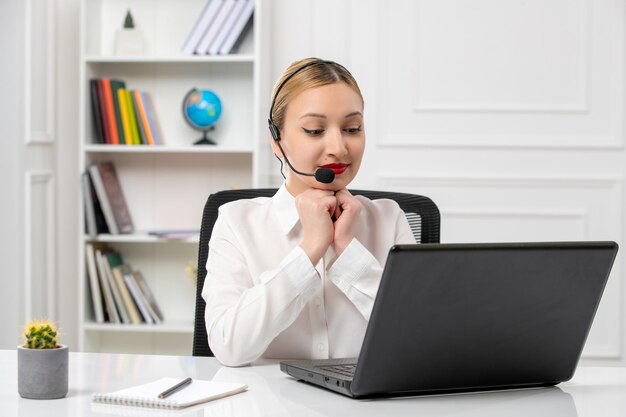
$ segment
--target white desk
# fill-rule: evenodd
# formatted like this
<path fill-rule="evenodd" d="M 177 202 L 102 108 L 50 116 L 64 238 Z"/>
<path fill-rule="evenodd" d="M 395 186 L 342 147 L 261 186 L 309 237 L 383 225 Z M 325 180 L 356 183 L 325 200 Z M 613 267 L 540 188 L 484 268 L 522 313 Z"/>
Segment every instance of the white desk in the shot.
<path fill-rule="evenodd" d="M 379 400 L 354 400 L 298 382 L 280 372 L 277 363 L 241 368 L 222 368 L 214 358 L 82 353 L 70 353 L 69 394 L 64 400 L 23 400 L 17 392 L 17 355 L 15 351 L 0 350 L 0 415 L 26 417 L 41 416 L 98 416 L 115 415 L 152 416 L 159 415 L 193 417 L 207 416 L 240 417 L 274 416 L 342 416 L 448 416 L 547 417 L 626 416 L 626 368 L 580 368 L 573 379 L 556 387 L 542 389 L 428 397 L 420 397 Z M 189 376 L 200 379 L 217 379 L 247 383 L 250 391 L 180 412 L 163 411 L 130 407 L 91 405 L 90 394 L 96 391 L 105 392 L 151 381 L 163 376 L 184 377 Z"/>

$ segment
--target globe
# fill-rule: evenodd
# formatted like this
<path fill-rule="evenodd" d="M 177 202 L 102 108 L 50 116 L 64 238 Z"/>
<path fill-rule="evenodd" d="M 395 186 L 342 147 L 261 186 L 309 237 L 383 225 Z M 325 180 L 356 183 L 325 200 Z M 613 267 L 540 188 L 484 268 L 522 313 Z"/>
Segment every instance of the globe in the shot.
<path fill-rule="evenodd" d="M 203 137 L 193 144 L 215 144 L 215 142 L 207 137 L 207 133 L 214 128 L 215 123 L 219 120 L 222 112 L 222 105 L 220 99 L 213 91 L 206 89 L 202 89 L 192 88 L 185 96 L 183 102 L 183 115 L 186 122 L 193 128 L 203 132 Z"/>

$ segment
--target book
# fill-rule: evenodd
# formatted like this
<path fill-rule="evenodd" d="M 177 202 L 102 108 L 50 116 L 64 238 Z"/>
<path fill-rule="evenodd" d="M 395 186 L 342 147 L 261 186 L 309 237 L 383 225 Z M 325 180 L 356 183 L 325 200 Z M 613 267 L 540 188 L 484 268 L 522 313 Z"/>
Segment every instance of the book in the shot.
<path fill-rule="evenodd" d="M 148 140 L 144 126 L 138 100 L 139 97 L 136 90 L 128 91 L 131 100 L 134 111 L 138 133 L 139 139 L 139 144 L 149 144 Z"/>
<path fill-rule="evenodd" d="M 88 180 L 89 190 L 87 196 L 90 198 L 91 202 L 89 209 L 93 208 L 95 218 L 96 234 L 110 233 L 99 201 L 97 197 L 93 182 L 89 173 L 88 169 L 84 173 Z"/>
<path fill-rule="evenodd" d="M 152 98 L 150 94 L 146 92 L 141 92 L 140 96 L 143 104 L 151 134 L 155 145 L 161 145 L 164 143 L 163 140 L 160 125 L 157 116 L 154 104 Z"/>
<path fill-rule="evenodd" d="M 106 261 L 103 256 L 103 249 L 96 249 L 95 253 L 96 257 L 96 265 L 98 270 L 98 274 L 100 281 L 102 291 L 103 290 L 105 305 L 109 321 L 109 322 L 117 324 L 122 323 L 113 297 L 111 285 L 109 281 L 105 265 Z"/>
<path fill-rule="evenodd" d="M 127 106 L 126 106 L 128 113 L 129 118 L 132 141 L 133 144 L 138 145 L 142 143 L 140 137 L 135 109 L 132 99 L 131 94 L 129 90 L 124 90 L 124 94 Z"/>
<path fill-rule="evenodd" d="M 86 231 L 87 235 L 91 237 L 95 237 L 98 233 L 96 224 L 94 203 L 92 197 L 91 191 L 91 187 L 89 175 L 86 171 L 81 176 L 81 185 L 83 197 L 84 204 L 84 208 L 86 224 Z"/>
<path fill-rule="evenodd" d="M 109 283 L 114 301 L 122 323 L 129 324 L 132 322 L 122 296 L 122 290 L 116 280 L 112 270 L 114 268 L 123 264 L 121 256 L 118 252 L 110 250 L 102 252 L 102 258 L 106 277 Z"/>
<path fill-rule="evenodd" d="M 208 53 L 211 55 L 215 55 L 219 53 L 220 48 L 223 43 L 246 5 L 246 0 L 234 0 L 235 4 L 232 10 L 225 21 L 221 29 L 216 36 L 209 47 Z"/>
<path fill-rule="evenodd" d="M 148 308 L 151 313 L 155 319 L 155 322 L 160 323 L 164 320 L 164 316 L 158 305 L 158 304 L 145 279 L 140 271 L 134 271 L 132 275 L 133 275 L 134 280 L 138 285 L 141 292 L 148 303 Z"/>
<path fill-rule="evenodd" d="M 118 91 L 125 88 L 126 86 L 124 81 L 112 79 L 110 80 L 113 102 L 113 107 L 115 114 L 115 118 L 117 126 L 118 132 L 119 144 L 128 144 L 128 138 L 127 138 L 124 130 L 119 95 Z"/>
<path fill-rule="evenodd" d="M 183 53 L 189 55 L 194 54 L 196 48 L 204 35 L 210 26 L 222 3 L 222 0 L 208 0 L 203 10 L 195 24 L 192 30 L 189 34 L 183 46 Z"/>
<path fill-rule="evenodd" d="M 121 88 L 117 90 L 117 101 L 119 105 L 119 110 L 121 118 L 122 131 L 124 138 L 124 142 L 127 144 L 132 144 L 131 124 L 129 112 L 127 108 L 127 103 L 125 93 L 125 89 Z M 120 139 L 122 136 L 120 134 Z M 122 138 L 120 141 L 122 142 Z"/>
<path fill-rule="evenodd" d="M 104 133 L 102 124 L 100 104 L 100 100 L 98 94 L 98 79 L 89 79 L 90 89 L 90 98 L 92 110 L 93 129 L 95 133 L 95 139 L 92 143 L 98 143 L 102 144 L 105 143 Z"/>
<path fill-rule="evenodd" d="M 94 245 L 89 243 L 86 245 L 85 252 L 89 285 L 94 313 L 95 318 L 97 323 L 104 323 L 104 313 L 100 283 L 97 271 Z"/>
<path fill-rule="evenodd" d="M 245 0 L 246 4 L 233 26 L 228 35 L 222 44 L 219 53 L 222 54 L 229 54 L 234 52 L 241 43 L 246 33 L 252 25 L 255 5 L 255 0 Z"/>
<path fill-rule="evenodd" d="M 213 41 L 219 32 L 222 28 L 224 23 L 228 17 L 233 8 L 235 4 L 235 0 L 222 0 L 222 5 L 220 8 L 218 13 L 210 26 L 196 49 L 196 53 L 201 55 L 208 54 L 210 45 Z"/>
<path fill-rule="evenodd" d="M 111 234 L 125 234 L 134 232 L 134 225 L 115 168 L 112 162 L 103 162 L 89 166 L 89 172 L 95 188 L 97 196 L 102 208 L 109 230 Z"/>
<path fill-rule="evenodd" d="M 185 388 L 164 399 L 159 399 L 158 395 L 182 380 L 182 378 L 171 378 L 165 377 L 152 382 L 112 392 L 108 393 L 92 393 L 92 402 L 99 403 L 167 409 L 180 409 L 237 394 L 248 390 L 246 384 L 205 380 L 195 380 Z"/>
<path fill-rule="evenodd" d="M 144 99 L 143 94 L 139 91 L 135 90 L 133 93 L 139 112 L 138 111 L 139 117 L 139 121 L 144 131 L 145 135 L 146 143 L 150 145 L 154 145 L 154 139 L 151 132 L 144 103 Z"/>
<path fill-rule="evenodd" d="M 103 94 L 105 102 L 105 110 L 107 123 L 108 127 L 108 131 L 110 135 L 110 144 L 118 144 L 120 143 L 118 127 L 116 120 L 116 115 L 114 106 L 112 88 L 110 79 L 104 78 L 102 81 L 102 86 Z"/>
<path fill-rule="evenodd" d="M 133 272 L 128 265 L 117 265 L 111 269 L 121 295 L 126 311 L 132 324 L 138 324 L 142 323 L 142 318 L 135 303 L 131 297 L 130 289 L 125 281 L 125 275 Z"/>
<path fill-rule="evenodd" d="M 131 270 L 129 273 L 125 273 L 123 279 L 139 310 L 144 321 L 149 324 L 153 324 L 157 323 L 154 317 L 149 310 L 148 303 L 144 297 L 135 281 Z"/>
<path fill-rule="evenodd" d="M 99 102 L 99 106 L 101 123 L 102 128 L 104 137 L 104 143 L 108 144 L 112 144 L 112 140 L 109 128 L 106 103 L 104 95 L 103 84 L 101 79 L 96 80 L 98 98 Z"/>

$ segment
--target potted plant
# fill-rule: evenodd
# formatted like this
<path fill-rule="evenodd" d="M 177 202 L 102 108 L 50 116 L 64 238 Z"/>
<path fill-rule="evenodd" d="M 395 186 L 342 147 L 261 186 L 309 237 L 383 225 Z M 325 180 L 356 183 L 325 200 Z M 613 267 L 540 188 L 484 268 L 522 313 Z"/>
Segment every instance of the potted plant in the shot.
<path fill-rule="evenodd" d="M 17 347 L 18 355 L 18 391 L 21 397 L 32 399 L 55 399 L 65 397 L 68 391 L 68 346 L 58 344 L 59 331 L 56 326 L 48 321 L 35 320 L 27 325 L 23 334 L 26 343 Z"/>
<path fill-rule="evenodd" d="M 124 21 L 123 28 L 116 31 L 115 44 L 115 51 L 116 55 L 142 55 L 144 52 L 144 44 L 143 35 L 140 29 L 136 28 L 130 10 L 128 10 Z"/>

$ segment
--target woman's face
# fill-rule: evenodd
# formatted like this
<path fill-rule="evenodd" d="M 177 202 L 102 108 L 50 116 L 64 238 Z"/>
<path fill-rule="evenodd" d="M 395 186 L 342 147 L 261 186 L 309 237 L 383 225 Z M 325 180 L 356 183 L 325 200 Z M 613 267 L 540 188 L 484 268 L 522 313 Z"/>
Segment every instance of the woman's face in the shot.
<path fill-rule="evenodd" d="M 329 184 L 320 183 L 313 177 L 299 175 L 288 169 L 286 188 L 295 196 L 309 188 L 327 189 L 335 191 L 345 188 L 353 179 L 359 170 L 365 146 L 365 135 L 363 117 L 363 106 L 360 96 L 345 83 L 339 82 L 305 90 L 296 96 L 286 107 L 285 121 L 281 134 L 281 146 L 295 169 L 308 173 L 314 173 L 318 168 L 325 167 L 331 168 L 335 173 L 335 180 Z M 273 150 L 278 156 L 282 156 L 277 144 L 272 140 Z"/>

